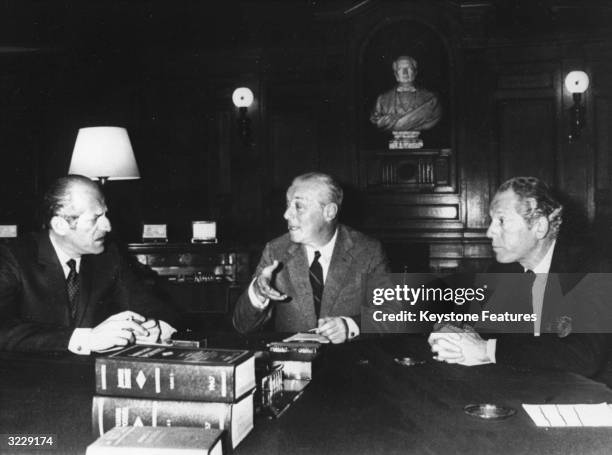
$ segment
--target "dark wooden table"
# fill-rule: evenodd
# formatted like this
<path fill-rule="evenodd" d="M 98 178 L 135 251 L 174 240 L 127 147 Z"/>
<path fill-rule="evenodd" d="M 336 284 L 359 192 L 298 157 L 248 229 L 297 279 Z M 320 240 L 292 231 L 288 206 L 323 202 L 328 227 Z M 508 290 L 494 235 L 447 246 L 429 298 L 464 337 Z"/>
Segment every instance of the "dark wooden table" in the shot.
<path fill-rule="evenodd" d="M 521 407 L 521 403 L 589 403 L 612 402 L 612 391 L 603 385 L 573 374 L 550 371 L 528 371 L 495 365 L 467 367 L 439 363 L 431 359 L 425 337 L 419 335 L 379 338 L 326 347 L 315 370 L 314 378 L 302 397 L 277 421 L 257 416 L 254 431 L 237 447 L 236 454 L 427 454 L 561 454 L 609 454 L 612 450 L 612 428 L 537 428 Z M 84 453 L 85 447 L 94 439 L 91 432 L 91 398 L 94 392 L 93 360 L 64 355 L 53 358 L 37 355 L 0 354 L 0 433 L 53 433 L 57 435 L 57 450 L 37 453 Z M 502 404 L 516 408 L 516 415 L 502 421 L 483 421 L 463 413 L 464 405 L 484 402 Z M 402 368 L 393 361 L 393 357 L 407 355 L 427 359 L 425 364 Z M 230 342 L 225 339 L 211 340 L 210 345 L 246 345 L 255 349 L 261 344 L 253 339 Z M 22 449 L 13 453 L 29 453 Z"/>

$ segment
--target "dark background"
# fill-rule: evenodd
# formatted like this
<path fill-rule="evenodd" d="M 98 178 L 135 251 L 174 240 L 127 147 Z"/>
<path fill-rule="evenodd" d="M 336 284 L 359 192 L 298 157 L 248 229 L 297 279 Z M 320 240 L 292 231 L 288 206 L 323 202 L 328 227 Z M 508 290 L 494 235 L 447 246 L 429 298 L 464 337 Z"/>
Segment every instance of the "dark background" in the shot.
<path fill-rule="evenodd" d="M 18 223 L 22 232 L 36 228 L 35 204 L 47 184 L 67 171 L 78 127 L 110 125 L 127 127 L 143 179 L 137 181 L 108 183 L 106 189 L 116 236 L 127 242 L 139 240 L 142 222 L 168 223 L 170 240 L 188 241 L 192 219 L 218 219 L 220 240 L 237 241 L 251 247 L 284 232 L 284 193 L 293 176 L 313 169 L 333 173 L 348 190 L 343 216 L 347 222 L 384 240 L 393 259 L 408 269 L 480 268 L 491 257 L 485 235 L 489 199 L 500 182 L 513 175 L 538 175 L 562 190 L 573 215 L 565 228 L 573 238 L 594 232 L 603 246 L 610 233 L 612 206 L 610 182 L 610 97 L 612 93 L 612 6 L 609 2 L 560 0 L 408 1 L 295 0 L 271 1 L 62 1 L 4 0 L 0 6 L 0 223 Z M 426 135 L 426 147 L 451 149 L 449 184 L 434 188 L 379 184 L 373 178 L 388 140 L 369 124 L 368 117 L 376 95 L 394 86 L 390 63 L 400 54 L 413 54 L 419 61 L 419 84 L 440 94 L 445 113 L 443 122 Z M 580 140 L 568 142 L 571 97 L 563 87 L 564 76 L 575 68 L 588 72 L 592 87 L 583 95 L 587 123 Z M 256 102 L 249 109 L 253 141 L 246 147 L 240 142 L 231 92 L 244 84 L 253 90 Z"/>

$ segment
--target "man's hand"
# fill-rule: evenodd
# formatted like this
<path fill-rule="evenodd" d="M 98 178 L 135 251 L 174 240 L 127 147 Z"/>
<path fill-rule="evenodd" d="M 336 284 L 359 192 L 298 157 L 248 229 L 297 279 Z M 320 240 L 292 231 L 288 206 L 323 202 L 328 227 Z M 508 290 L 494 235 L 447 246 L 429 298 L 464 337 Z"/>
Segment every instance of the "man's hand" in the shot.
<path fill-rule="evenodd" d="M 147 331 L 148 331 L 148 335 L 144 336 L 140 335 L 136 335 L 135 340 L 136 344 L 145 344 L 158 343 L 160 338 L 161 330 L 159 323 L 156 319 L 146 319 L 140 326 Z"/>
<path fill-rule="evenodd" d="M 263 301 L 267 299 L 278 301 L 286 300 L 287 295 L 279 292 L 271 286 L 272 277 L 279 264 L 278 260 L 274 260 L 272 264 L 262 269 L 261 274 L 254 280 L 253 289 L 257 296 Z"/>
<path fill-rule="evenodd" d="M 137 337 L 145 337 L 149 336 L 149 331 L 142 326 L 146 318 L 132 311 L 125 311 L 111 316 L 94 328 L 92 330 L 90 336 L 90 350 L 93 352 L 100 352 L 114 347 L 125 346 L 134 342 Z"/>
<path fill-rule="evenodd" d="M 318 328 L 315 332 L 326 337 L 333 343 L 337 344 L 345 342 L 348 336 L 348 328 L 346 322 L 340 317 L 326 317 L 318 319 Z"/>
<path fill-rule="evenodd" d="M 430 334 L 428 341 L 434 354 L 434 359 L 451 363 L 455 363 L 464 359 L 461 347 L 459 344 L 461 338 L 460 334 L 449 330 L 451 329 L 445 327 L 437 331 L 435 331 Z"/>
<path fill-rule="evenodd" d="M 487 342 L 481 338 L 479 334 L 470 329 L 462 329 L 449 325 L 445 325 L 437 331 L 430 334 L 428 341 L 435 355 L 434 359 L 451 363 L 456 363 L 467 366 L 479 365 L 492 362 L 487 353 Z"/>

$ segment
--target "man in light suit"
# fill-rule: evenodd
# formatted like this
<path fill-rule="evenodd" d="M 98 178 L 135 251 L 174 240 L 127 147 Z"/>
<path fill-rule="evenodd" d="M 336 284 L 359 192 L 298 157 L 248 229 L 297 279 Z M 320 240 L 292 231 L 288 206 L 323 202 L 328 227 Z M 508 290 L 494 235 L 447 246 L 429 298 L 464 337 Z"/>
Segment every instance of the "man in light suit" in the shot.
<path fill-rule="evenodd" d="M 132 269 L 119 255 L 115 245 L 105 246 L 105 238 L 111 227 L 104 199 L 97 185 L 86 177 L 73 175 L 55 180 L 45 195 L 43 207 L 47 230 L 23 237 L 8 248 L 0 247 L 0 350 L 25 351 L 70 351 L 76 354 L 86 354 L 103 351 L 135 342 L 155 342 L 167 339 L 175 330 L 170 324 L 176 323 L 177 315 L 168 304 L 158 299 L 137 277 Z"/>
<path fill-rule="evenodd" d="M 429 342 L 437 360 L 469 366 L 491 363 L 502 363 L 521 367 L 548 368 L 570 371 L 591 377 L 599 371 L 607 356 L 610 330 L 608 302 L 611 288 L 607 274 L 589 273 L 607 271 L 607 265 L 582 251 L 571 250 L 562 237 L 558 238 L 563 208 L 546 184 L 534 177 L 517 177 L 504 182 L 497 191 L 490 208 L 491 222 L 486 235 L 492 239 L 492 245 L 497 263 L 489 271 L 495 273 L 521 273 L 519 276 L 501 276 L 507 282 L 497 290 L 501 298 L 511 302 L 513 313 L 533 313 L 538 315 L 538 321 L 530 323 L 522 333 L 503 333 L 484 340 L 476 329 L 447 326 L 441 327 L 430 335 Z M 503 311 L 509 307 L 495 308 L 501 301 L 493 299 L 484 306 L 494 313 Z M 521 289 L 520 283 L 530 278 L 526 294 Z"/>
<path fill-rule="evenodd" d="M 288 233 L 271 241 L 265 246 L 252 283 L 239 299 L 235 308 L 233 320 L 236 330 L 245 333 L 261 328 L 270 318 L 274 318 L 275 330 L 281 332 L 298 332 L 314 329 L 333 343 L 342 343 L 357 336 L 360 331 L 360 307 L 365 296 L 363 286 L 364 274 L 381 274 L 389 271 L 387 259 L 379 242 L 337 222 L 344 192 L 331 176 L 320 173 L 308 173 L 295 178 L 287 192 L 287 207 L 284 216 L 288 224 Z"/>

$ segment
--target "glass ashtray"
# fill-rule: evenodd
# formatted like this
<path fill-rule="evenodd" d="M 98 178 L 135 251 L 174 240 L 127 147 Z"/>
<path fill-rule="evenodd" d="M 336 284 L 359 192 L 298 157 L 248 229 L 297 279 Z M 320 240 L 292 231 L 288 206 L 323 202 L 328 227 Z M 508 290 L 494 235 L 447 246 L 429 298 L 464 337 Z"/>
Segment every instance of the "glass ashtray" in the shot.
<path fill-rule="evenodd" d="M 471 404 L 467 405 L 463 408 L 465 413 L 472 416 L 487 420 L 498 420 L 510 417 L 516 413 L 515 408 L 488 403 L 481 404 Z"/>
<path fill-rule="evenodd" d="M 394 358 L 394 362 L 402 366 L 411 366 L 420 365 L 425 363 L 425 360 L 420 359 L 412 357 L 396 357 L 398 358 Z"/>

